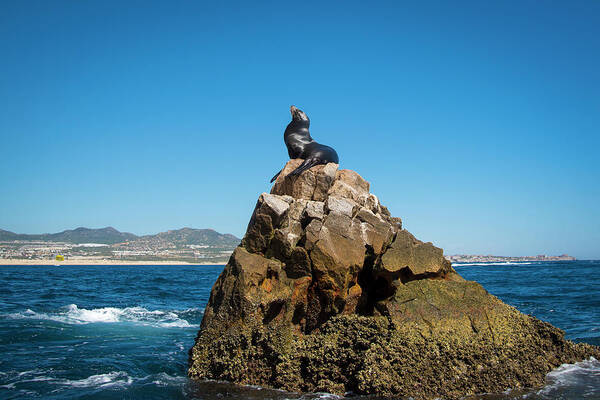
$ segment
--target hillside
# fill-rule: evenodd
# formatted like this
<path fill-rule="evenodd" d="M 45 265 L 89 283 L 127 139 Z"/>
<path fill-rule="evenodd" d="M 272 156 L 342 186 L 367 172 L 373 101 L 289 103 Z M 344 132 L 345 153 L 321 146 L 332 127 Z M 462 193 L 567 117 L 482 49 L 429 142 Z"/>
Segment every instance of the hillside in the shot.
<path fill-rule="evenodd" d="M 21 259 L 40 260 L 53 259 L 58 253 L 69 259 L 87 261 L 94 259 L 99 260 L 161 261 L 204 262 L 226 262 L 234 248 L 240 243 L 240 239 L 230 234 L 222 234 L 211 229 L 202 229 L 184 228 L 151 235 L 138 236 L 131 233 L 121 232 L 111 227 L 92 229 L 80 227 L 76 229 L 52 234 L 18 234 L 0 229 L 0 259 Z"/>
<path fill-rule="evenodd" d="M 212 229 L 195 229 L 186 227 L 178 230 L 171 230 L 152 235 L 138 236 L 134 234 L 125 232 L 121 232 L 112 227 L 93 229 L 82 227 L 71 230 L 66 230 L 58 233 L 30 234 L 20 234 L 0 229 L 0 241 L 39 241 L 73 243 L 75 244 L 86 243 L 113 244 L 125 242 L 144 241 L 169 242 L 178 245 L 203 245 L 225 247 L 234 247 L 239 244 L 240 239 L 230 234 L 221 234 Z"/>
<path fill-rule="evenodd" d="M 83 243 L 89 243 L 112 244 L 136 239 L 138 237 L 131 233 L 121 232 L 112 227 L 108 227 L 97 229 L 93 229 L 82 227 L 71 230 L 66 230 L 58 233 L 48 234 L 50 233 L 38 234 L 18 234 L 4 230 L 0 230 L 0 241 L 12 241 L 16 240 L 23 241 L 35 241 L 58 242 L 72 243 L 76 244 Z"/>
<path fill-rule="evenodd" d="M 240 239 L 230 234 L 221 234 L 211 229 L 195 229 L 186 227 L 178 230 L 171 230 L 153 235 L 148 235 L 137 238 L 136 241 L 155 242 L 166 242 L 171 243 L 178 247 L 181 247 L 189 245 L 199 245 L 229 248 L 229 247 L 234 248 L 239 244 Z"/>

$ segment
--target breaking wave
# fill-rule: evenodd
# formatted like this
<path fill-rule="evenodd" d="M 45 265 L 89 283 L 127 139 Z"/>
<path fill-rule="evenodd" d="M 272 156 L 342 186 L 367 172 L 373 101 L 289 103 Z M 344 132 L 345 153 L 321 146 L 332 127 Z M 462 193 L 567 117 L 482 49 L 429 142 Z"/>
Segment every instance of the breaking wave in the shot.
<path fill-rule="evenodd" d="M 93 375 L 83 379 L 75 380 L 59 380 L 55 382 L 57 384 L 80 388 L 85 387 L 101 387 L 103 388 L 115 386 L 129 386 L 134 380 L 126 372 L 120 371 L 115 371 L 105 374 Z"/>
<path fill-rule="evenodd" d="M 185 376 L 172 376 L 163 372 L 143 377 L 133 377 L 124 371 L 113 371 L 106 373 L 93 375 L 80 379 L 63 379 L 45 375 L 27 376 L 42 373 L 52 374 L 53 370 L 43 371 L 37 371 L 28 371 L 21 373 L 14 377 L 14 381 L 6 385 L 0 386 L 8 389 L 15 388 L 16 385 L 33 382 L 47 381 L 49 384 L 73 388 L 96 388 L 125 387 L 129 386 L 133 383 L 146 384 L 151 384 L 159 386 L 179 386 L 185 383 L 187 379 Z"/>
<path fill-rule="evenodd" d="M 596 396 L 600 395 L 598 388 L 600 388 L 600 362 L 593 357 L 588 359 L 574 364 L 564 364 L 547 374 L 546 378 L 547 384 L 544 388 L 536 393 L 547 398 L 563 398 L 566 393 L 572 394 L 567 398 L 597 398 Z"/>
<path fill-rule="evenodd" d="M 75 304 L 70 304 L 53 313 L 38 312 L 28 309 L 23 312 L 5 314 L 5 318 L 18 319 L 47 320 L 70 324 L 111 323 L 125 322 L 158 327 L 169 328 L 181 328 L 196 327 L 181 316 L 192 317 L 202 313 L 197 309 L 190 309 L 182 311 L 174 311 L 148 310 L 142 307 L 128 307 L 124 308 L 106 307 L 91 309 L 80 308 Z"/>

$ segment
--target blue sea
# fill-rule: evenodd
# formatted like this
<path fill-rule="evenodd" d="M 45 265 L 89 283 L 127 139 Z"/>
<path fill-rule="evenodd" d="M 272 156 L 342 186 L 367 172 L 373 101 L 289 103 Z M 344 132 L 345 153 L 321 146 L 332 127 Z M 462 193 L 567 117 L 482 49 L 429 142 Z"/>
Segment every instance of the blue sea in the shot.
<path fill-rule="evenodd" d="M 186 377 L 188 351 L 193 344 L 212 285 L 224 266 L 0 266 L 0 398 L 89 399 L 292 399 L 337 398 L 327 394 L 296 394 L 218 382 L 191 382 Z M 518 309 L 562 328 L 569 339 L 600 345 L 600 261 L 575 261 L 577 262 L 526 263 L 455 264 L 456 270 L 466 279 L 478 281 L 490 292 Z M 600 361 L 591 359 L 572 365 L 564 365 L 549 374 L 546 386 L 524 391 L 478 396 L 477 399 L 600 399 Z"/>

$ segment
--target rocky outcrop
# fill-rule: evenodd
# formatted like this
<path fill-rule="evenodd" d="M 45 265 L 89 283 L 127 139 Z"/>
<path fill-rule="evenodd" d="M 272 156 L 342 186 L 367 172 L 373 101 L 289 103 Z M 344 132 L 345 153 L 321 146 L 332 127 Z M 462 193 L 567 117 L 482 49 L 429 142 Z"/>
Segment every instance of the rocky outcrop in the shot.
<path fill-rule="evenodd" d="M 303 160 L 290 160 L 276 181 L 270 193 L 260 195 L 244 238 L 213 287 L 196 342 L 190 353 L 190 378 L 214 379 L 279 388 L 294 391 L 323 391 L 341 394 L 348 392 L 421 398 L 456 398 L 475 393 L 498 392 L 511 388 L 541 386 L 547 372 L 564 362 L 573 362 L 600 353 L 596 347 L 566 341 L 560 330 L 510 307 L 485 291 L 478 283 L 463 280 L 444 257 L 441 249 L 417 239 L 402 227 L 402 220 L 393 217 L 369 190 L 369 183 L 354 171 L 337 169 L 337 164 L 317 165 L 295 178 L 287 177 Z"/>

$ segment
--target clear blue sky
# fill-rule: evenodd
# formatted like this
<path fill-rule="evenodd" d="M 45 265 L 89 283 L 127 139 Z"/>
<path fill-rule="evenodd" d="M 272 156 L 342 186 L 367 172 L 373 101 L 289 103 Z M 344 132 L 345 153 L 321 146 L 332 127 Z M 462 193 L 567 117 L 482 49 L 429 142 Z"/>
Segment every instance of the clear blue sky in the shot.
<path fill-rule="evenodd" d="M 2 152 L 0 159 L 0 228 L 22 233 L 54 232 L 72 228 L 113 226 L 119 230 L 142 234 L 183 227 L 209 228 L 242 236 L 259 193 L 270 190 L 269 178 L 285 164 L 287 154 L 282 137 L 292 103 L 310 115 L 313 138 L 338 149 L 342 168 L 354 169 L 370 182 L 372 190 L 416 237 L 443 247 L 446 253 L 489 253 L 503 255 L 554 254 L 567 252 L 581 258 L 600 258 L 600 1 L 345 2 L 262 2 L 74 1 L 3 1 L 0 16 L 0 128 Z"/>

